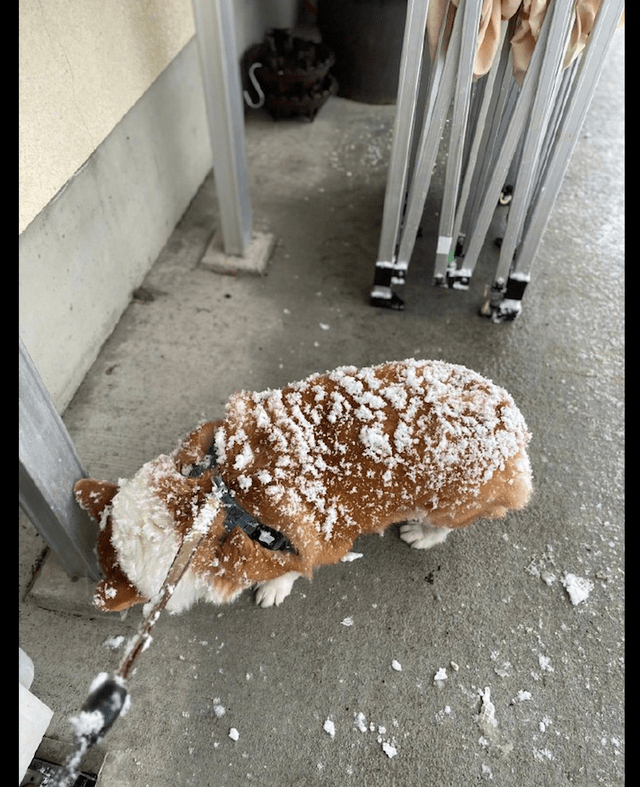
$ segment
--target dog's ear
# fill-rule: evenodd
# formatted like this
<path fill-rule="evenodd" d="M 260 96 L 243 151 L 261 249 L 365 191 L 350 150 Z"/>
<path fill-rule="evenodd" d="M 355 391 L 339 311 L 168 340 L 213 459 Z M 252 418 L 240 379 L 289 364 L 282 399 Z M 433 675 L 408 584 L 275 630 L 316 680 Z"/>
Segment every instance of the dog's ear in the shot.
<path fill-rule="evenodd" d="M 121 578 L 112 576 L 99 582 L 96 588 L 93 600 L 96 607 L 102 611 L 116 612 L 125 610 L 132 606 L 149 601 L 146 597 L 140 595 L 136 588 L 122 574 Z"/>
<path fill-rule="evenodd" d="M 201 462 L 209 450 L 213 443 L 216 431 L 222 423 L 222 420 L 204 423 L 191 432 L 183 441 L 176 453 L 175 461 L 178 467 L 181 468 L 186 465 L 192 465 Z"/>
<path fill-rule="evenodd" d="M 90 516 L 99 521 L 103 510 L 108 506 L 118 490 L 118 485 L 105 481 L 101 481 L 91 478 L 82 478 L 75 483 L 74 488 L 74 493 L 76 501 L 82 509 L 88 512 Z"/>

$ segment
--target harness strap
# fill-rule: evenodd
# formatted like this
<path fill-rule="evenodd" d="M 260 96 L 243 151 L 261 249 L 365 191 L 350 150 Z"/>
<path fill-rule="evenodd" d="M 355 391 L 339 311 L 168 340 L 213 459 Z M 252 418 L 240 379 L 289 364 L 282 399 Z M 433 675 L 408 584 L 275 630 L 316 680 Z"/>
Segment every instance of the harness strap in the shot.
<path fill-rule="evenodd" d="M 213 493 L 226 510 L 226 515 L 224 525 L 228 534 L 237 526 L 252 539 L 270 551 L 284 551 L 297 554 L 297 551 L 286 536 L 276 529 L 262 523 L 245 510 L 237 501 L 222 479 L 220 475 L 213 475 Z M 188 477 L 198 477 L 211 468 L 217 466 L 217 460 L 213 443 L 202 461 L 191 468 Z"/>

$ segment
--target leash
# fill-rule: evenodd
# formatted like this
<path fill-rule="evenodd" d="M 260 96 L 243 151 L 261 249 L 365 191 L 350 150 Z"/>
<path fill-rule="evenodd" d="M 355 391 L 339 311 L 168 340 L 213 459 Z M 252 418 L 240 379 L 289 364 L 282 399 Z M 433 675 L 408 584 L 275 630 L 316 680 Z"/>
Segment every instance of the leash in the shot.
<path fill-rule="evenodd" d="M 188 568 L 211 523 L 211 518 L 206 516 L 199 522 L 200 514 L 191 530 L 186 534 L 169 570 L 164 582 L 151 607 L 146 613 L 137 633 L 131 641 L 117 671 L 111 674 L 101 672 L 92 682 L 88 696 L 79 714 L 70 719 L 76 741 L 75 748 L 68 758 L 61 772 L 52 783 L 52 787 L 70 787 L 77 778 L 83 758 L 91 747 L 99 743 L 118 718 L 126 713 L 130 704 L 130 697 L 127 687 L 127 680 L 136 660 L 152 641 L 150 632 Z"/>
<path fill-rule="evenodd" d="M 204 503 L 191 529 L 185 534 L 161 588 L 145 614 L 137 633 L 131 641 L 117 671 L 113 673 L 100 673 L 91 684 L 88 696 L 79 714 L 70 719 L 77 744 L 51 787 L 71 787 L 77 778 L 82 760 L 89 748 L 99 743 L 118 718 L 126 713 L 130 704 L 130 697 L 127 686 L 127 679 L 137 658 L 151 643 L 151 631 L 185 573 L 202 541 L 209 531 L 219 507 Z M 219 475 L 212 474 L 213 483 L 211 495 L 226 511 L 224 524 L 227 536 L 236 526 L 266 549 L 298 553 L 287 537 L 277 530 L 261 523 L 239 505 Z M 213 443 L 204 459 L 190 468 L 189 477 L 198 477 L 217 464 Z"/>

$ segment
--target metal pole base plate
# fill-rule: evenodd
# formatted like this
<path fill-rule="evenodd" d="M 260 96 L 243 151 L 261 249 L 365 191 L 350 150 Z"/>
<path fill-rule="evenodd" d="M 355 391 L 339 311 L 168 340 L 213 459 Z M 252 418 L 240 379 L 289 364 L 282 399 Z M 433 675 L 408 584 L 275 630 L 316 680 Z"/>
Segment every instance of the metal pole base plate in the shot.
<path fill-rule="evenodd" d="M 217 230 L 207 247 L 199 265 L 220 274 L 234 275 L 243 274 L 264 275 L 275 244 L 275 238 L 272 233 L 254 232 L 243 256 L 230 255 L 224 252 L 220 232 Z"/>

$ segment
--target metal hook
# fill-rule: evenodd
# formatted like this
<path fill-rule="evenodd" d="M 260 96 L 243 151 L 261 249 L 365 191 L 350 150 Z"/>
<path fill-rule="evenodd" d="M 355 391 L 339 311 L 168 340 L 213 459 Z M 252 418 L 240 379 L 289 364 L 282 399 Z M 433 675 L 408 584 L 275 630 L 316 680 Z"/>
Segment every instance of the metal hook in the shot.
<path fill-rule="evenodd" d="M 256 109 L 262 107 L 264 103 L 265 97 L 257 80 L 254 74 L 256 69 L 262 67 L 262 63 L 256 62 L 249 68 L 249 77 L 259 97 L 259 99 L 257 103 L 252 100 L 248 91 L 246 90 L 243 91 L 244 98 L 247 104 L 252 108 Z"/>

